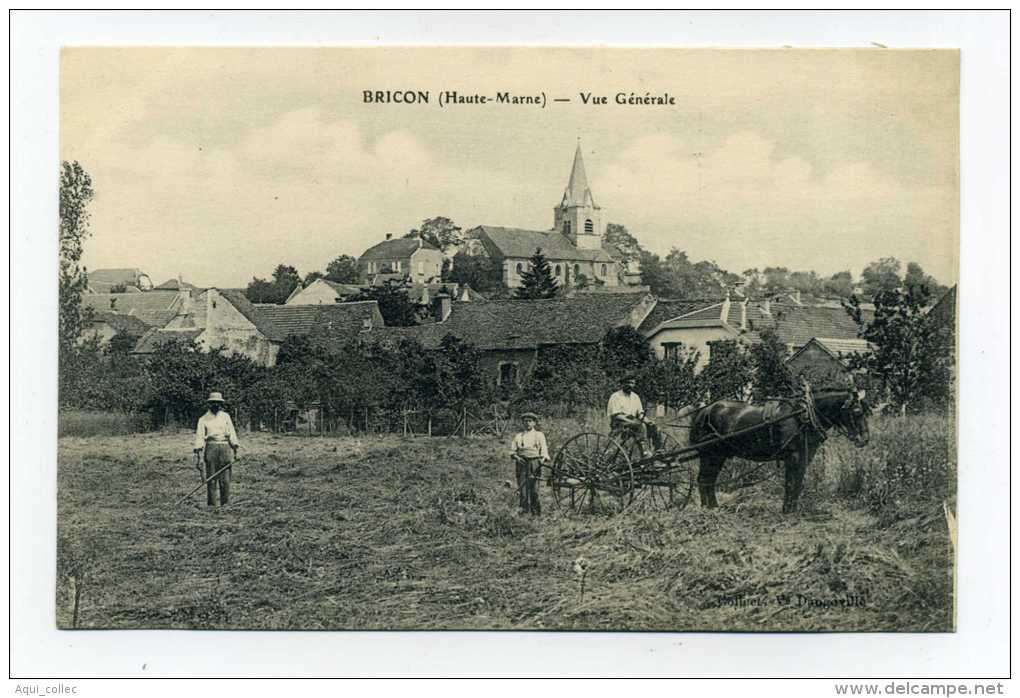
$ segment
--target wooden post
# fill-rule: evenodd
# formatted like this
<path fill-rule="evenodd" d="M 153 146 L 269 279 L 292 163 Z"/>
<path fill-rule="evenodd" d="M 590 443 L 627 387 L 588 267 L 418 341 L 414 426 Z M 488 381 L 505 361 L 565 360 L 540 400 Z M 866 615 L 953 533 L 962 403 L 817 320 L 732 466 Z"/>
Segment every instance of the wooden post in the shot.
<path fill-rule="evenodd" d="M 427 428 L 427 434 L 430 438 L 432 435 L 432 416 L 430 411 L 428 415 Z"/>
<path fill-rule="evenodd" d="M 466 438 L 467 430 L 467 411 L 465 405 L 462 409 L 462 438 Z"/>
<path fill-rule="evenodd" d="M 369 431 L 369 409 L 367 405 L 365 408 L 365 429 L 366 435 Z"/>

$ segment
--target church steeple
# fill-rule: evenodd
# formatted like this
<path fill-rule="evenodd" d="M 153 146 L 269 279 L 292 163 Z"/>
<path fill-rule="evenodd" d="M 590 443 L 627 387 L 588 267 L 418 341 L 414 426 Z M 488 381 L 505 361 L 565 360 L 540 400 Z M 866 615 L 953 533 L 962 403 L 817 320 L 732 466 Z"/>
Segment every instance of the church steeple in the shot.
<path fill-rule="evenodd" d="M 570 176 L 560 204 L 554 208 L 554 229 L 569 238 L 576 247 L 587 249 L 597 249 L 601 247 L 602 227 L 601 210 L 595 202 L 587 180 L 580 140 L 578 140 Z"/>
<path fill-rule="evenodd" d="M 580 142 L 577 143 L 571 172 L 562 204 L 569 206 L 594 206 L 594 201 L 588 184 Z"/>

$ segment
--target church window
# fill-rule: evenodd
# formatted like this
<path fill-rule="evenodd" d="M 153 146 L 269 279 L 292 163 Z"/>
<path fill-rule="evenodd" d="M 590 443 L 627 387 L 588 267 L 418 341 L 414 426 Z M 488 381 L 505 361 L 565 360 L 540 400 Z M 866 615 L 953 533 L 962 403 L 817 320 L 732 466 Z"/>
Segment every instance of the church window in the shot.
<path fill-rule="evenodd" d="M 516 265 L 516 273 L 521 275 L 522 271 L 522 265 L 519 261 Z"/>
<path fill-rule="evenodd" d="M 601 268 L 601 275 L 604 277 L 608 275 L 608 269 L 606 264 L 603 264 Z"/>
<path fill-rule="evenodd" d="M 589 233 L 590 234 L 594 232 L 593 220 L 589 219 L 586 219 L 584 226 L 585 233 Z"/>
<path fill-rule="evenodd" d="M 560 265 L 556 265 L 555 267 L 555 271 L 554 272 L 555 276 L 560 276 L 561 274 L 561 269 Z"/>
<path fill-rule="evenodd" d="M 567 221 L 564 221 L 564 231 L 563 231 L 565 235 L 570 235 L 571 233 L 571 223 L 569 220 L 565 220 Z"/>

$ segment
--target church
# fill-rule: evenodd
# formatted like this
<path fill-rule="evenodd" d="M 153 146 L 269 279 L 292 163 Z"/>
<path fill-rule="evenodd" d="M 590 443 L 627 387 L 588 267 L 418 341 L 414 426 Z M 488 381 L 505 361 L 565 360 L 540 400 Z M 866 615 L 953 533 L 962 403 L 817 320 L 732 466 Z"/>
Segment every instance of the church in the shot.
<path fill-rule="evenodd" d="M 581 286 L 611 288 L 640 283 L 640 273 L 635 269 L 628 269 L 619 251 L 603 240 L 606 222 L 601 208 L 596 203 L 588 183 L 581 148 L 578 142 L 569 179 L 561 201 L 553 210 L 553 229 L 541 231 L 482 225 L 467 231 L 468 248 L 472 254 L 485 254 L 500 264 L 504 287 L 515 288 L 521 285 L 522 274 L 528 270 L 530 259 L 539 248 L 547 260 L 559 287 Z"/>

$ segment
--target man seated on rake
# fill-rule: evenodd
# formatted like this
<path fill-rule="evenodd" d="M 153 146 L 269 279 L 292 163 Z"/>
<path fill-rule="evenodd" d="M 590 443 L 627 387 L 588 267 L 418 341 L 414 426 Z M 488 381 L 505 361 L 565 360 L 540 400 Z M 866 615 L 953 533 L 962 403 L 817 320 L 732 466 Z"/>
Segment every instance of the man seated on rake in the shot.
<path fill-rule="evenodd" d="M 654 423 L 646 417 L 640 397 L 635 391 L 636 379 L 632 374 L 621 379 L 620 388 L 610 396 L 607 408 L 607 413 L 610 420 L 610 432 L 614 436 L 630 435 L 637 440 L 644 457 L 650 457 L 653 453 L 652 446 L 657 449 L 660 447 L 659 433 Z"/>

